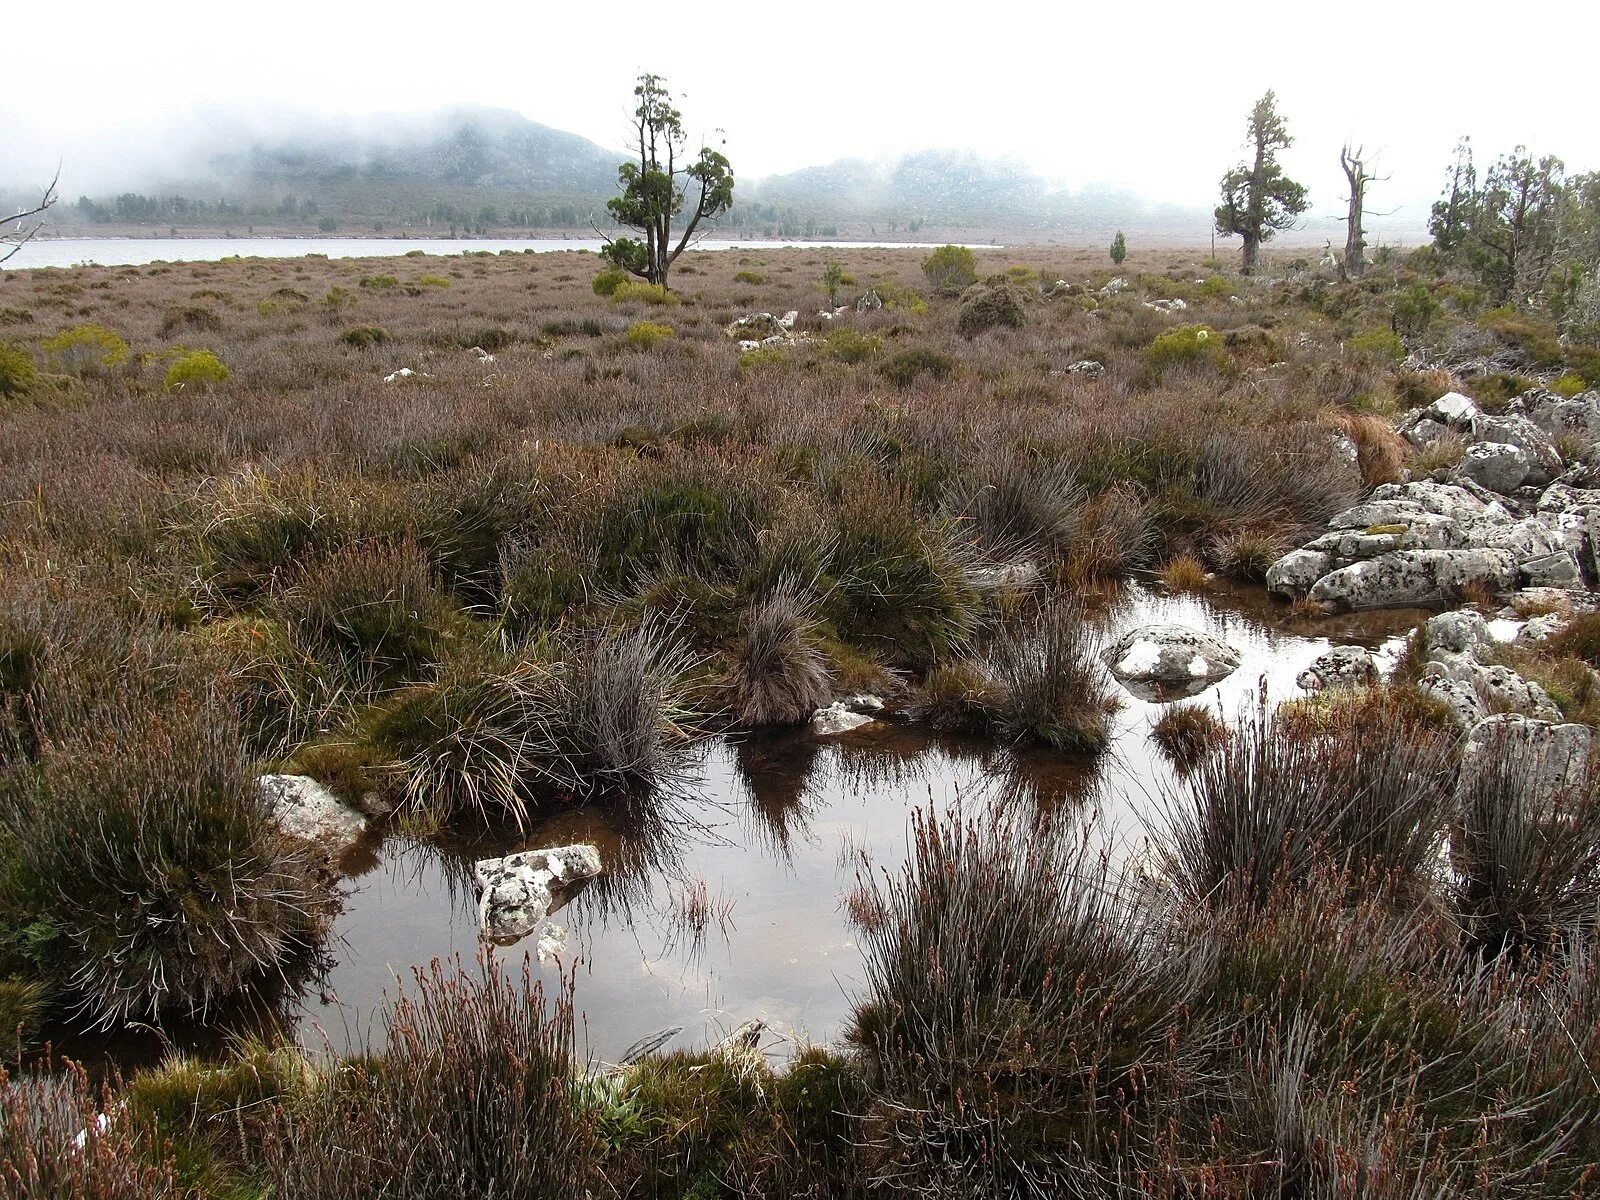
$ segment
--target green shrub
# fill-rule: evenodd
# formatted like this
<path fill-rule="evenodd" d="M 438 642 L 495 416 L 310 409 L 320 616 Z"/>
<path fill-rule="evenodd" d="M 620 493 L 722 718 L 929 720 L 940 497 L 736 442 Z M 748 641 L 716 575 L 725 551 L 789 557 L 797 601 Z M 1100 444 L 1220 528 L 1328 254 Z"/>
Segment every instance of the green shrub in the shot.
<path fill-rule="evenodd" d="M 766 276 L 758 272 L 749 270 L 741 270 L 734 275 L 734 281 L 752 285 L 760 285 L 766 283 Z"/>
<path fill-rule="evenodd" d="M 965 337 L 970 339 L 987 330 L 998 327 L 1021 328 L 1026 322 L 1026 311 L 1020 291 L 1013 285 L 1004 282 L 971 288 L 962 298 L 958 312 L 957 329 Z"/>
<path fill-rule="evenodd" d="M 936 380 L 944 380 L 954 375 L 960 364 L 952 357 L 936 351 L 920 348 L 909 348 L 895 354 L 880 366 L 881 373 L 891 382 L 901 388 L 908 388 L 920 375 L 927 375 Z"/>
<path fill-rule="evenodd" d="M 620 286 L 631 281 L 628 273 L 618 268 L 608 267 L 597 272 L 593 278 L 591 287 L 595 295 L 606 297 L 612 297 Z"/>
<path fill-rule="evenodd" d="M 1588 386 L 1586 379 L 1569 372 L 1554 380 L 1550 385 L 1551 390 L 1565 398 L 1572 398 L 1587 390 Z"/>
<path fill-rule="evenodd" d="M 1479 326 L 1492 333 L 1504 343 L 1521 351 L 1534 366 L 1543 368 L 1556 367 L 1562 363 L 1563 356 L 1556 329 L 1553 324 L 1531 311 L 1505 306 L 1484 312 L 1478 319 Z"/>
<path fill-rule="evenodd" d="M 1222 339 L 1207 327 L 1199 325 L 1184 325 L 1156 336 L 1144 352 L 1145 362 L 1157 372 L 1172 368 L 1207 365 L 1218 368 L 1227 361 L 1227 353 Z"/>
<path fill-rule="evenodd" d="M 765 346 L 741 352 L 737 365 L 737 374 L 741 380 L 760 374 L 778 374 L 787 370 L 793 365 L 794 356 L 789 348 L 782 346 Z"/>
<path fill-rule="evenodd" d="M 167 390 L 185 387 L 203 389 L 210 385 L 225 382 L 231 373 L 215 354 L 207 350 L 186 351 L 173 360 L 165 373 L 164 386 Z"/>
<path fill-rule="evenodd" d="M 1403 337 L 1419 337 L 1425 334 L 1430 325 L 1443 313 L 1443 307 L 1433 296 L 1426 285 L 1418 280 L 1397 294 L 1394 301 L 1393 320 L 1395 331 Z"/>
<path fill-rule="evenodd" d="M 362 289 L 373 290 L 389 290 L 395 288 L 399 281 L 395 276 L 389 275 L 366 276 L 359 280 L 359 285 Z"/>
<path fill-rule="evenodd" d="M 32 358 L 23 348 L 7 343 L 0 343 L 0 398 L 10 398 L 23 395 L 36 381 L 37 371 Z"/>
<path fill-rule="evenodd" d="M 391 340 L 391 335 L 387 329 L 377 326 L 359 326 L 343 331 L 337 339 L 341 344 L 357 349 L 370 349 L 386 343 Z"/>
<path fill-rule="evenodd" d="M 56 369 L 79 375 L 103 374 L 121 366 L 126 362 L 129 348 L 127 343 L 115 332 L 97 324 L 81 324 L 61 331 L 43 341 L 40 346 L 49 361 Z"/>
<path fill-rule="evenodd" d="M 976 259 L 972 250 L 964 246 L 946 245 L 933 251 L 923 260 L 922 269 L 931 286 L 940 293 L 950 295 L 958 294 L 976 282 Z"/>
<path fill-rule="evenodd" d="M 0 323 L 33 324 L 35 319 L 31 311 L 23 308 L 11 306 L 0 306 Z"/>
<path fill-rule="evenodd" d="M 1119 266 L 1125 261 L 1127 253 L 1126 241 L 1122 231 L 1118 230 L 1111 244 L 1109 253 L 1114 264 Z"/>
<path fill-rule="evenodd" d="M 843 362 L 854 364 L 864 362 L 878 354 L 882 347 L 882 338 L 846 327 L 839 327 L 829 331 L 823 340 L 824 348 L 829 356 Z"/>
<path fill-rule="evenodd" d="M 679 298 L 661 285 L 635 280 L 627 280 L 618 284 L 609 295 L 613 303 L 638 303 L 655 306 L 674 305 L 680 303 Z"/>
<path fill-rule="evenodd" d="M 1357 334 L 1349 339 L 1347 345 L 1351 352 L 1373 359 L 1397 363 L 1405 359 L 1405 349 L 1399 335 L 1390 330 L 1374 329 Z"/>
<path fill-rule="evenodd" d="M 926 302 L 915 290 L 893 282 L 884 281 L 874 284 L 872 291 L 876 293 L 883 305 L 884 311 L 903 312 L 913 315 L 923 315 L 926 311 Z"/>
<path fill-rule="evenodd" d="M 650 350 L 660 343 L 673 337 L 676 333 L 671 325 L 646 321 L 640 321 L 632 324 L 624 334 L 624 342 L 630 348 L 642 350 Z"/>
<path fill-rule="evenodd" d="M 417 286 L 441 289 L 448 289 L 453 286 L 453 282 L 449 277 L 437 275 L 424 275 L 417 280 Z"/>

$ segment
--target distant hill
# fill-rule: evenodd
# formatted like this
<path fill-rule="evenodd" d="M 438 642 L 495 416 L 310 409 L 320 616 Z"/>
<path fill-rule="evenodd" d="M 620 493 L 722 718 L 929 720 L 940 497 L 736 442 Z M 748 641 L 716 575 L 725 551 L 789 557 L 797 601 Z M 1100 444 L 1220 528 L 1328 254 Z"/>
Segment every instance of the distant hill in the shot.
<path fill-rule="evenodd" d="M 395 181 L 425 182 L 487 190 L 554 193 L 580 197 L 604 196 L 614 187 L 620 155 L 579 136 L 534 122 L 506 109 L 456 109 L 422 122 L 393 118 L 366 123 L 347 132 L 333 131 L 254 144 L 241 152 L 221 152 L 211 157 L 206 168 L 220 181 L 236 180 L 275 186 L 367 180 L 377 185 Z"/>
<path fill-rule="evenodd" d="M 90 232 L 141 227 L 294 233 L 416 232 L 502 234 L 545 229 L 583 230 L 605 219 L 604 203 L 613 193 L 623 152 L 499 109 L 459 108 L 428 116 L 383 116 L 348 121 L 308 117 L 267 134 L 217 127 L 189 131 L 194 143 L 181 162 L 130 180 L 127 189 L 64 202 L 52 216 L 61 231 Z M 1106 236 L 1116 229 L 1182 231 L 1203 238 L 1210 218 L 1202 211 L 1148 206 L 1127 192 L 1102 187 L 1071 191 L 1056 187 L 1017 162 L 960 151 L 927 150 L 885 161 L 841 160 L 759 180 L 739 178 L 734 211 L 718 227 L 734 236 L 861 236 L 988 240 L 1023 233 Z"/>

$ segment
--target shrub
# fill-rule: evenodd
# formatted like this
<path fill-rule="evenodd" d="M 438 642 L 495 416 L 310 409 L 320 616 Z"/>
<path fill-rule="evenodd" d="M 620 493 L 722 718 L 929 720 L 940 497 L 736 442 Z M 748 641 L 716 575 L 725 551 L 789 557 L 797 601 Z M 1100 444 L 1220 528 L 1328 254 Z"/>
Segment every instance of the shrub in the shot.
<path fill-rule="evenodd" d="M 956 373 L 959 364 L 953 357 L 936 351 L 920 348 L 910 348 L 893 355 L 879 367 L 880 371 L 890 382 L 901 388 L 907 388 L 920 376 L 925 374 L 936 380 L 944 380 Z"/>
<path fill-rule="evenodd" d="M 387 329 L 377 326 L 359 326 L 343 331 L 336 339 L 343 345 L 356 349 L 371 349 L 389 342 L 392 336 Z"/>
<path fill-rule="evenodd" d="M 1418 338 L 1424 335 L 1432 324 L 1443 312 L 1443 307 L 1433 296 L 1425 284 L 1418 280 L 1395 296 L 1392 322 L 1395 332 L 1404 337 Z"/>
<path fill-rule="evenodd" d="M 1109 252 L 1111 259 L 1115 265 L 1120 266 L 1125 260 L 1127 253 L 1126 241 L 1122 231 L 1118 230 L 1111 244 Z"/>
<path fill-rule="evenodd" d="M 303 563 L 274 589 L 273 606 L 285 622 L 292 644 L 315 660 L 336 668 L 358 688 L 377 688 L 417 678 L 423 670 L 439 661 L 456 620 L 454 606 L 438 591 L 431 570 L 415 545 L 355 544 L 338 549 L 325 558 Z"/>
<path fill-rule="evenodd" d="M 263 1173 L 274 1195 L 310 1200 L 379 1195 L 404 1200 L 463 1194 L 554 1197 L 589 1195 L 599 1183 L 593 1111 L 583 1103 L 586 1077 L 572 1065 L 575 1046 L 570 984 L 564 984 L 551 1003 L 526 970 L 517 978 L 490 961 L 469 975 L 457 962 L 451 970 L 436 963 L 416 971 L 412 993 L 402 993 L 384 1012 L 384 1054 L 347 1063 L 322 1078 L 308 1099 L 276 1109 L 259 1149 Z"/>
<path fill-rule="evenodd" d="M 52 366 L 59 370 L 78 375 L 104 374 L 121 366 L 126 362 L 129 346 L 116 332 L 96 324 L 81 324 L 61 331 L 43 340 L 41 347 Z"/>
<path fill-rule="evenodd" d="M 161 327 L 161 336 L 168 336 L 181 329 L 204 332 L 215 332 L 223 329 L 223 322 L 215 311 L 203 305 L 189 305 L 171 309 L 166 312 Z"/>
<path fill-rule="evenodd" d="M 759 272 L 748 270 L 741 270 L 734 275 L 734 281 L 751 285 L 760 285 L 766 283 L 766 277 Z"/>
<path fill-rule="evenodd" d="M 1350 338 L 1347 344 L 1350 351 L 1358 355 L 1378 360 L 1397 363 L 1405 359 L 1405 348 L 1399 336 L 1391 330 L 1376 329 L 1363 332 Z"/>
<path fill-rule="evenodd" d="M 783 580 L 770 594 L 752 604 L 746 615 L 744 639 L 732 655 L 728 681 L 731 708 L 736 720 L 745 727 L 798 724 L 828 702 L 830 678 L 827 661 L 819 645 L 816 619 L 801 588 L 791 580 Z"/>
<path fill-rule="evenodd" d="M 958 294 L 976 281 L 976 259 L 972 250 L 966 247 L 954 245 L 946 245 L 933 251 L 923 260 L 922 269 L 931 286 L 940 293 L 950 295 Z"/>
<path fill-rule="evenodd" d="M 976 286 L 968 290 L 963 296 L 958 310 L 957 329 L 965 337 L 970 339 L 987 330 L 998 327 L 1021 328 L 1026 322 L 1026 313 L 1021 292 L 1013 285 L 1001 282 Z"/>
<path fill-rule="evenodd" d="M 37 373 L 32 357 L 22 347 L 0 342 L 0 398 L 8 399 L 24 395 L 36 381 Z"/>
<path fill-rule="evenodd" d="M 680 303 L 679 298 L 661 285 L 635 280 L 626 280 L 615 287 L 610 294 L 610 299 L 615 303 L 638 303 L 655 306 L 671 306 Z"/>
<path fill-rule="evenodd" d="M 845 271 L 842 263 L 835 260 L 830 260 L 825 264 L 822 279 L 823 285 L 828 297 L 828 304 L 830 308 L 837 307 L 838 289 L 851 279 Z"/>
<path fill-rule="evenodd" d="M 442 289 L 448 289 L 453 286 L 453 282 L 448 276 L 432 275 L 426 275 L 418 278 L 416 282 L 419 287 Z"/>
<path fill-rule="evenodd" d="M 377 275 L 364 277 L 359 280 L 359 285 L 362 289 L 373 290 L 390 290 L 398 286 L 399 280 L 394 275 Z"/>
<path fill-rule="evenodd" d="M 829 331 L 823 340 L 824 348 L 830 357 L 846 363 L 857 364 L 869 360 L 882 350 L 882 338 L 846 327 L 839 327 Z"/>
<path fill-rule="evenodd" d="M 1158 373 L 1173 368 L 1191 368 L 1204 365 L 1219 368 L 1226 363 L 1227 355 L 1222 339 L 1218 337 L 1207 327 L 1198 325 L 1185 325 L 1157 335 L 1144 352 L 1145 362 Z"/>
<path fill-rule="evenodd" d="M 619 287 L 630 282 L 630 277 L 627 272 L 617 268 L 609 267 L 598 271 L 593 278 L 591 286 L 594 294 L 608 298 L 613 296 Z"/>
<path fill-rule="evenodd" d="M 641 321 L 631 324 L 624 336 L 624 343 L 632 349 L 650 350 L 661 342 L 673 337 L 675 332 L 672 326 L 648 321 Z"/>
<path fill-rule="evenodd" d="M 1588 386 L 1586 380 L 1575 374 L 1568 372 L 1551 382 L 1550 389 L 1564 398 L 1572 398 L 1587 390 Z"/>
<path fill-rule="evenodd" d="M 1175 593 L 1201 591 L 1209 584 L 1210 579 L 1203 563 L 1191 553 L 1183 553 L 1168 561 L 1161 571 L 1162 584 L 1170 591 Z"/>
<path fill-rule="evenodd" d="M 164 376 L 164 387 L 168 390 L 187 387 L 201 389 L 226 381 L 230 374 L 228 368 L 210 350 L 186 351 L 171 362 Z"/>

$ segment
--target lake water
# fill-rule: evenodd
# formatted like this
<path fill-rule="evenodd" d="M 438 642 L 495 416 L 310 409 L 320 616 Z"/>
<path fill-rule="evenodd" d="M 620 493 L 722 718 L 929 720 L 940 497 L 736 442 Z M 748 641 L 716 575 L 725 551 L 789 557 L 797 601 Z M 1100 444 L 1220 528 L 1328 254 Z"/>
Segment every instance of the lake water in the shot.
<path fill-rule="evenodd" d="M 699 747 L 695 781 L 670 822 L 642 829 L 599 807 L 566 812 L 513 843 L 444 846 L 391 839 L 354 865 L 327 976 L 302 997 L 297 1019 L 304 1042 L 350 1049 L 381 1033 L 381 999 L 415 965 L 458 954 L 471 965 L 480 942 L 471 864 L 478 857 L 583 840 L 599 845 L 606 872 L 552 917 L 570 933 L 565 967 L 576 966 L 576 999 L 590 1052 L 609 1062 L 635 1041 L 671 1025 L 685 1028 L 667 1047 L 702 1047 L 751 1017 L 767 1020 L 775 1054 L 792 1038 L 836 1039 L 845 1027 L 862 975 L 860 951 L 844 906 L 864 850 L 878 867 L 896 872 L 905 860 L 912 808 L 983 800 L 1003 791 L 1020 792 L 1033 804 L 1083 806 L 1121 854 L 1139 854 L 1148 820 L 1160 817 L 1160 797 L 1175 777 L 1147 737 L 1162 708 L 1121 690 L 1114 748 L 1098 762 L 935 737 L 888 721 L 831 739 L 800 733 L 713 739 Z M 1273 701 L 1297 695 L 1296 675 L 1334 642 L 1362 644 L 1391 655 L 1421 614 L 1393 612 L 1324 620 L 1310 636 L 1285 630 L 1286 613 L 1257 590 L 1221 590 L 1207 598 L 1158 596 L 1134 590 L 1102 616 L 1108 642 L 1133 626 L 1164 620 L 1212 630 L 1242 652 L 1238 671 L 1193 699 L 1234 717 L 1264 683 Z M 702 887 L 713 913 L 699 938 L 682 916 L 686 896 Z M 531 940 L 495 952 L 504 969 L 521 972 Z M 564 965 L 554 961 L 531 968 L 553 987 Z"/>
<path fill-rule="evenodd" d="M 314 254 L 335 258 L 396 257 L 415 249 L 437 256 L 458 256 L 471 252 L 526 252 L 597 251 L 605 244 L 597 238 L 544 239 L 277 238 L 35 238 L 5 264 L 5 270 L 50 267 L 143 265 L 158 261 L 181 262 L 216 261 L 229 257 L 293 258 Z M 707 251 L 807 248 L 839 250 L 884 248 L 929 249 L 934 243 L 888 242 L 735 240 L 707 238 L 692 248 Z"/>

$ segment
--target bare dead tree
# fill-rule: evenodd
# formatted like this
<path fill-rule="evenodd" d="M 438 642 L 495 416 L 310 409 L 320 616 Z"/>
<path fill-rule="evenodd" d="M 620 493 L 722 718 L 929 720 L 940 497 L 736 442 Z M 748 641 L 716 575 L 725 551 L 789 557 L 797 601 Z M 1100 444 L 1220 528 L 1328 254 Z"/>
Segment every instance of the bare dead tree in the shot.
<path fill-rule="evenodd" d="M 1369 172 L 1364 159 L 1364 149 L 1358 146 L 1352 151 L 1348 142 L 1341 148 L 1340 159 L 1348 185 L 1347 234 L 1342 270 L 1347 278 L 1360 279 L 1365 271 L 1365 240 L 1364 217 L 1366 213 L 1366 192 L 1369 184 L 1386 180 Z"/>
<path fill-rule="evenodd" d="M 9 216 L 0 216 L 0 264 L 6 262 L 36 235 L 42 225 L 42 215 L 56 202 L 60 170 L 45 189 L 38 204 Z"/>

